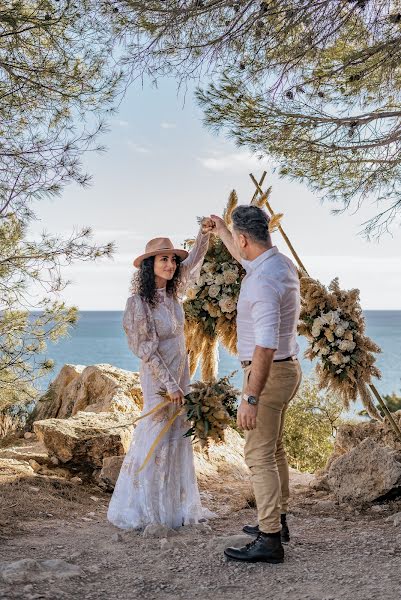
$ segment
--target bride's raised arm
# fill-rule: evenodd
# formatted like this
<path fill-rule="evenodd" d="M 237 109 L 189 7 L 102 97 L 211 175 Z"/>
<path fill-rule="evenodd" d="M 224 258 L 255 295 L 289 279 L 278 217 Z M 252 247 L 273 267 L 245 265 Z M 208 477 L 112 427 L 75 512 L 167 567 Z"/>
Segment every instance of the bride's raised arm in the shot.
<path fill-rule="evenodd" d="M 181 282 L 180 289 L 181 293 L 185 293 L 186 290 L 195 284 L 199 277 L 204 258 L 208 249 L 210 237 L 210 233 L 212 229 L 212 224 L 210 219 L 206 219 L 202 223 L 198 234 L 188 256 L 181 264 Z"/>

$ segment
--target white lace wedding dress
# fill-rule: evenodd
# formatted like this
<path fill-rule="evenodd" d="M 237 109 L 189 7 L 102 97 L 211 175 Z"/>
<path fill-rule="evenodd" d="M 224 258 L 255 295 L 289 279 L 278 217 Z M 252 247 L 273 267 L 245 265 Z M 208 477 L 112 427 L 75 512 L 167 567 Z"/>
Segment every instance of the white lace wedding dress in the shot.
<path fill-rule="evenodd" d="M 182 437 L 190 425 L 181 415 L 159 443 L 146 467 L 138 473 L 153 442 L 168 420 L 178 408 L 172 404 L 139 421 L 134 431 L 131 445 L 123 463 L 108 510 L 108 519 L 116 526 L 125 529 L 141 528 L 151 523 L 161 523 L 173 528 L 192 523 L 213 514 L 202 508 L 195 474 L 191 439 Z M 188 256 L 181 264 L 181 281 L 178 300 L 167 294 L 165 290 L 157 290 L 157 304 L 153 309 L 136 293 L 128 299 L 123 321 L 130 348 L 141 360 L 140 377 L 144 400 L 143 415 L 162 401 L 158 393 L 162 387 L 172 393 L 180 388 L 186 394 L 189 390 L 189 371 L 184 332 L 184 314 L 181 298 L 198 277 L 208 245 L 209 235 L 200 232 Z"/>

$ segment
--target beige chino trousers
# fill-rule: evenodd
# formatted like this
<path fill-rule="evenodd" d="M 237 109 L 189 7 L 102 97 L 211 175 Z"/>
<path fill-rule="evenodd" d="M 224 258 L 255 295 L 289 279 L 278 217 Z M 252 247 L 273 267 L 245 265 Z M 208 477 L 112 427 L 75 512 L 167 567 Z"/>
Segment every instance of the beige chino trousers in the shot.
<path fill-rule="evenodd" d="M 259 399 L 256 429 L 249 431 L 245 431 L 245 461 L 251 472 L 251 478 L 257 506 L 259 527 L 262 532 L 269 533 L 274 533 L 281 530 L 280 513 L 286 513 L 288 508 L 289 494 L 289 471 L 287 459 L 282 439 L 286 413 L 289 403 L 295 395 L 301 383 L 302 374 L 299 362 L 295 361 L 273 362 L 268 379 Z M 244 370 L 244 391 L 246 386 L 251 370 L 251 365 Z"/>

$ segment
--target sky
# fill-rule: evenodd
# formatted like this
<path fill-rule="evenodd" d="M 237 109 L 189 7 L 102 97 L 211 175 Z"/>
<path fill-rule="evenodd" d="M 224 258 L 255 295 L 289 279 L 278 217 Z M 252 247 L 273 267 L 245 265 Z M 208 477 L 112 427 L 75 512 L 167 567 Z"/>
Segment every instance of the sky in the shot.
<path fill-rule="evenodd" d="M 72 282 L 63 293 L 63 299 L 82 310 L 122 310 L 129 294 L 129 283 L 133 272 L 132 259 L 142 253 L 148 239 L 161 236 L 172 238 L 173 242 L 181 246 L 186 238 L 193 237 L 198 230 L 197 217 L 222 212 L 232 189 L 236 189 L 241 204 L 249 203 L 255 188 L 248 174 L 252 172 L 258 180 L 265 169 L 268 173 L 265 182 L 273 187 L 271 203 L 275 212 L 284 213 L 282 225 L 310 274 L 326 285 L 338 275 L 342 288 L 360 288 L 362 309 L 401 309 L 401 245 L 399 241 L 400 227 L 394 227 L 393 236 L 382 236 L 379 242 L 367 240 L 359 234 L 363 222 L 376 211 L 375 205 L 367 205 L 355 214 L 331 215 L 332 204 L 323 202 L 303 185 L 278 178 L 273 172 L 271 162 L 259 160 L 224 137 L 209 132 L 202 124 L 202 114 L 191 93 L 178 92 L 175 81 L 164 79 L 157 86 L 132 84 L 117 113 L 110 120 L 108 133 L 99 140 L 108 147 L 105 153 L 89 153 L 84 159 L 85 169 L 93 176 L 91 188 L 82 189 L 75 185 L 68 186 L 58 198 L 42 201 L 36 206 L 38 219 L 30 228 L 33 236 L 44 230 L 66 236 L 82 226 L 91 226 L 96 242 L 115 241 L 117 248 L 113 260 L 103 259 L 96 263 L 77 263 L 63 270 L 64 276 Z M 281 251 L 290 256 L 285 243 L 278 232 L 272 238 Z"/>

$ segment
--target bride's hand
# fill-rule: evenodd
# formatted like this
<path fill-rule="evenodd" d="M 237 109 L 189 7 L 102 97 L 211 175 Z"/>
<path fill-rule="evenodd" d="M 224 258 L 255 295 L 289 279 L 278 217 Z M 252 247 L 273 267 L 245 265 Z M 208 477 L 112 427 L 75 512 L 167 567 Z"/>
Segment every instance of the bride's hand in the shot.
<path fill-rule="evenodd" d="M 203 234 L 210 233 L 215 227 L 215 225 L 212 219 L 208 217 L 206 217 L 202 219 L 201 224 L 202 232 Z"/>
<path fill-rule="evenodd" d="M 171 401 L 175 404 L 179 406 L 182 406 L 184 403 L 184 397 L 181 391 L 179 389 L 178 391 L 170 393 L 169 396 Z"/>

